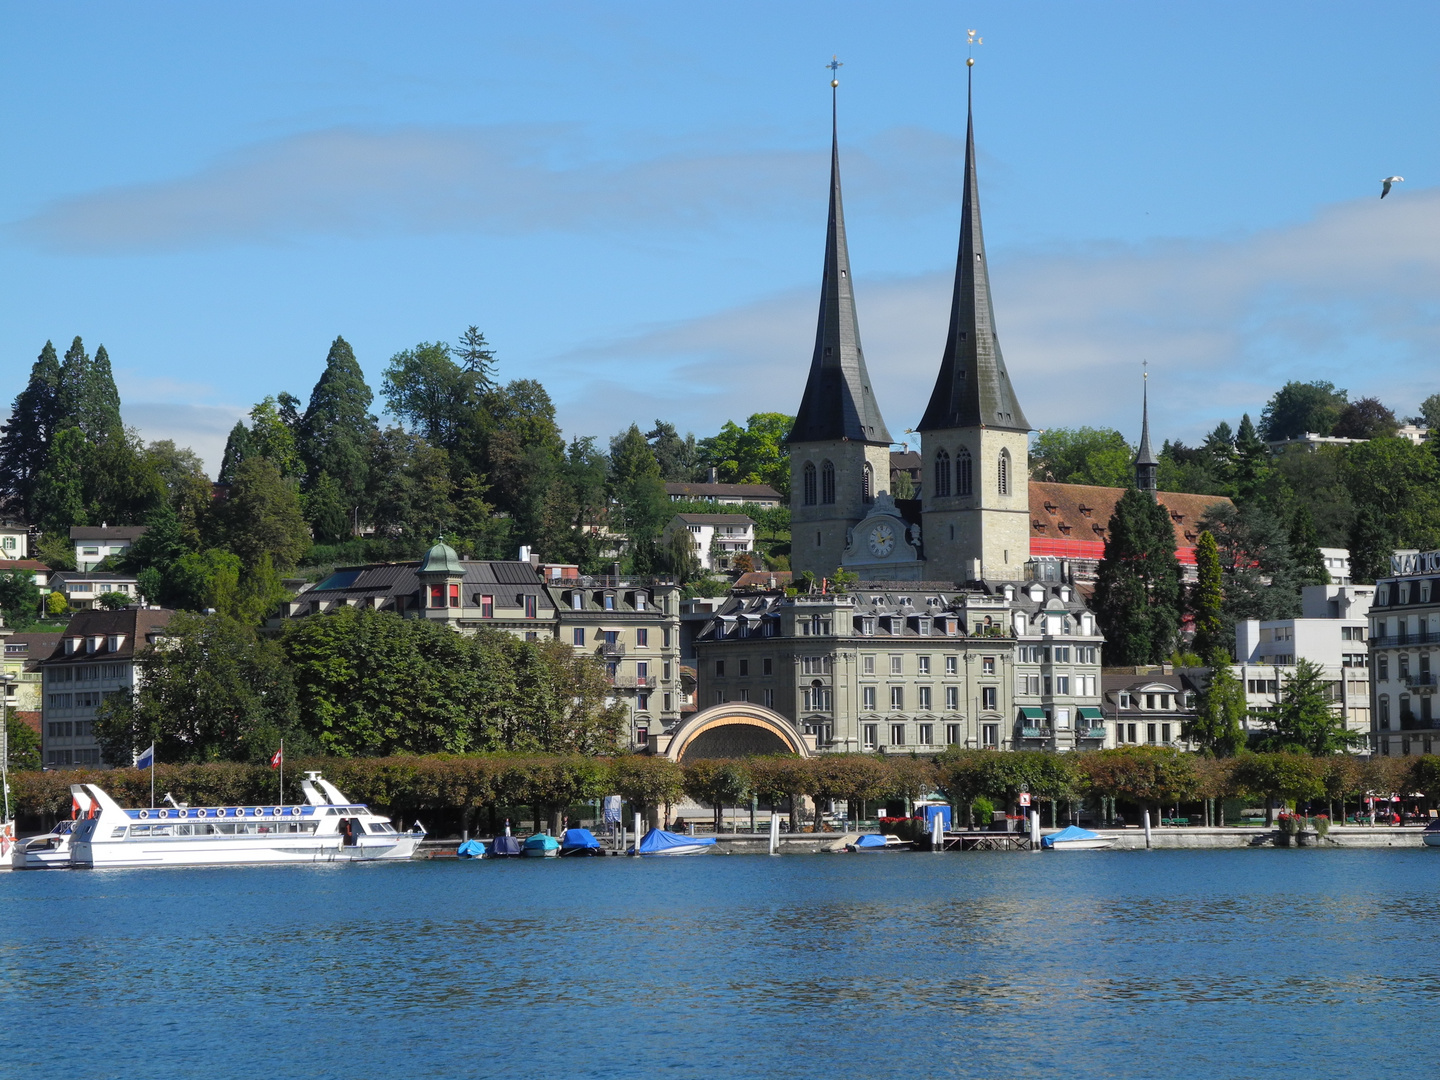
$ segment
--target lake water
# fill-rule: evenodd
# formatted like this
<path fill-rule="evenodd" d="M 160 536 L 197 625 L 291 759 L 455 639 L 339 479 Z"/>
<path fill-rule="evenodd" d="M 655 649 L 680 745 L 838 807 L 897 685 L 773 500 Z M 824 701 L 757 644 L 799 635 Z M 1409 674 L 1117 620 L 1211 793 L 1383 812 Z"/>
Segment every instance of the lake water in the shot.
<path fill-rule="evenodd" d="M 1440 999 L 1440 961 L 1435 942 L 1440 852 L 1267 850 L 1206 852 L 885 854 L 422 863 L 364 866 L 0 874 L 0 1075 L 20 1077 L 397 1078 L 424 1077 L 1388 1077 L 1432 1075 L 1437 1043 L 1428 1023 Z"/>

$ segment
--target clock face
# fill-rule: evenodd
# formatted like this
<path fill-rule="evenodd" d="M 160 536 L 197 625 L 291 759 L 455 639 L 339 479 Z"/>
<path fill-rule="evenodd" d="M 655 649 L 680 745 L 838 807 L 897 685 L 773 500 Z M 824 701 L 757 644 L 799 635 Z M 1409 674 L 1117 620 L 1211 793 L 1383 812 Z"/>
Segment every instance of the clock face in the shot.
<path fill-rule="evenodd" d="M 868 538 L 868 548 L 876 557 L 887 557 L 895 547 L 896 537 L 893 527 L 888 524 L 882 523 L 875 526 L 871 531 Z"/>

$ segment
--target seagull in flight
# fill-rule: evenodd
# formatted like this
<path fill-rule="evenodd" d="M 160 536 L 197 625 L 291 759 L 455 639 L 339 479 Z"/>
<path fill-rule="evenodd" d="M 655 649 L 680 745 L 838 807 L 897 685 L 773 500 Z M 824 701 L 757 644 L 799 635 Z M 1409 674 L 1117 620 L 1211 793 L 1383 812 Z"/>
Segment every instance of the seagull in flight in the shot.
<path fill-rule="evenodd" d="M 1382 188 L 1381 197 L 1382 199 L 1389 194 L 1394 183 L 1404 182 L 1404 178 L 1398 175 L 1387 177 L 1382 179 Z"/>

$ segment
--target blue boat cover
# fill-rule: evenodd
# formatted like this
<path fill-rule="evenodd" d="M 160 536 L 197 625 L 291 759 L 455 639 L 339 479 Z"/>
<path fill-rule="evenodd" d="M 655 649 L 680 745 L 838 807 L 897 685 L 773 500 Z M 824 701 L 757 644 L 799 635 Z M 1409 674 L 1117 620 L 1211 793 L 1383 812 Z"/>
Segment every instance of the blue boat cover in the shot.
<path fill-rule="evenodd" d="M 490 853 L 492 857 L 501 856 L 515 856 L 521 853 L 521 845 L 519 839 L 513 836 L 503 835 L 497 837 L 491 842 Z"/>
<path fill-rule="evenodd" d="M 483 857 L 485 850 L 483 843 L 474 839 L 463 842 L 457 850 L 457 855 L 462 858 L 476 858 Z"/>
<path fill-rule="evenodd" d="M 581 828 L 566 829 L 562 837 L 562 849 L 599 849 L 601 845 L 597 839 L 590 830 Z"/>
<path fill-rule="evenodd" d="M 883 848 L 887 846 L 886 836 L 880 834 L 863 834 L 856 840 L 852 846 L 858 849 L 863 848 Z"/>
<path fill-rule="evenodd" d="M 716 841 L 712 838 L 699 838 L 673 833 L 657 828 L 652 828 L 642 837 L 637 848 L 640 855 L 660 853 L 678 847 L 699 845 L 704 846 L 714 845 Z"/>
<path fill-rule="evenodd" d="M 1099 834 L 1074 826 L 1070 826 L 1060 832 L 1042 837 L 1042 847 L 1051 848 L 1056 841 L 1069 841 L 1094 839 L 1098 838 Z"/>
<path fill-rule="evenodd" d="M 952 808 L 947 805 L 938 806 L 930 805 L 923 807 L 923 814 L 927 830 L 932 830 L 936 816 L 943 820 L 943 827 L 947 830 L 951 827 L 952 819 Z"/>
<path fill-rule="evenodd" d="M 555 838 L 543 833 L 538 833 L 530 836 L 524 842 L 524 849 L 529 850 L 539 850 L 546 851 L 558 849 L 561 844 Z"/>

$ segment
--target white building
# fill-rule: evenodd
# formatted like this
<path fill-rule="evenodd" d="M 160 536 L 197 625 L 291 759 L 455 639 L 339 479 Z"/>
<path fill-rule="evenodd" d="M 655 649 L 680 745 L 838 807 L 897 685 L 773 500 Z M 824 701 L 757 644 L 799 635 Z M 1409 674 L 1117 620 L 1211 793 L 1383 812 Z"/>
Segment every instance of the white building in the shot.
<path fill-rule="evenodd" d="M 721 570 L 730 568 L 735 554 L 754 551 L 755 522 L 745 514 L 678 514 L 666 527 L 662 536 L 662 544 L 669 542 L 674 533 L 682 529 L 688 532 L 701 565 L 706 570 Z"/>
<path fill-rule="evenodd" d="M 1286 678 L 1293 675 L 1297 659 L 1306 659 L 1321 666 L 1334 704 L 1350 731 L 1367 734 L 1371 728 L 1368 647 L 1370 607 L 1377 591 L 1375 586 L 1329 585 L 1305 587 L 1302 591 L 1302 616 L 1298 619 L 1241 621 L 1236 627 L 1236 675 L 1246 687 L 1249 716 L 1246 727 L 1256 731 L 1266 729 L 1265 715 L 1276 711 Z"/>
<path fill-rule="evenodd" d="M 1370 617 L 1370 656 L 1374 702 L 1371 750 L 1386 757 L 1436 753 L 1440 727 L 1435 704 L 1436 684 L 1434 645 L 1440 642 L 1440 551 L 1397 553 L 1392 559 L 1392 575 L 1377 581 Z"/>
<path fill-rule="evenodd" d="M 10 523 L 0 524 L 0 559 L 7 560 L 23 560 L 29 558 L 29 529 L 25 525 Z"/>
<path fill-rule="evenodd" d="M 103 524 L 99 527 L 89 527 L 75 526 L 70 529 L 70 537 L 75 547 L 76 568 L 84 572 L 92 569 L 107 557 L 121 553 L 134 543 L 145 531 L 145 526 L 110 526 Z"/>
<path fill-rule="evenodd" d="M 119 594 L 125 597 L 127 605 L 142 601 L 137 577 L 133 575 L 103 572 L 62 571 L 52 574 L 47 588 L 52 592 L 60 592 L 65 595 L 71 609 L 85 610 L 97 607 L 100 597 L 110 594 Z"/>
<path fill-rule="evenodd" d="M 1350 568 L 1350 557 L 1348 549 L 1342 548 L 1332 548 L 1320 547 L 1320 551 L 1327 571 L 1333 585 L 1351 585 Z"/>

